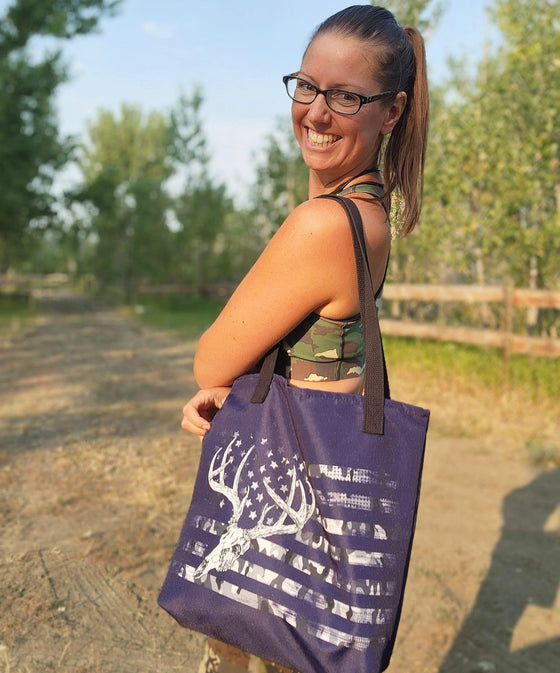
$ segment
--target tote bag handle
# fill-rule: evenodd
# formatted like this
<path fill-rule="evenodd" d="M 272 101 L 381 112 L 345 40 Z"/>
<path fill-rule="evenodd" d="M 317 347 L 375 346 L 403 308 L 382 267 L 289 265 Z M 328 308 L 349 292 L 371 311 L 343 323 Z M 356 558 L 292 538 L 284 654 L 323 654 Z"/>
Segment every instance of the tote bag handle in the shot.
<path fill-rule="evenodd" d="M 360 307 L 366 352 L 365 380 L 364 385 L 364 408 L 363 431 L 370 434 L 383 434 L 384 402 L 390 395 L 377 308 L 375 301 L 376 297 L 373 287 L 361 215 L 354 201 L 332 194 L 327 194 L 317 198 L 330 198 L 339 202 L 344 208 L 350 222 L 357 273 Z M 251 403 L 262 403 L 268 394 L 274 373 L 280 345 L 276 345 L 268 352 L 262 363 L 257 385 L 251 399 Z"/>

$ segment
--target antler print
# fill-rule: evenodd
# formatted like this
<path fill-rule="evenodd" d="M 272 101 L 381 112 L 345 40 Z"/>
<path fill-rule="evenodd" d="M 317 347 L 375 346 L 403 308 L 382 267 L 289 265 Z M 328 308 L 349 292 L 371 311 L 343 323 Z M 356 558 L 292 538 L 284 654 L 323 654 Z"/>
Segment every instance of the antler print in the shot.
<path fill-rule="evenodd" d="M 269 503 L 262 508 L 258 522 L 252 528 L 245 528 L 238 525 L 244 510 L 249 500 L 250 490 L 248 486 L 240 493 L 240 484 L 244 468 L 255 447 L 254 443 L 243 457 L 235 471 L 232 487 L 226 484 L 226 470 L 233 463 L 232 448 L 237 436 L 236 434 L 225 450 L 218 449 L 210 464 L 208 479 L 210 488 L 226 497 L 232 505 L 232 513 L 226 528 L 215 548 L 209 552 L 195 571 L 194 579 L 203 581 L 210 570 L 214 569 L 219 572 L 224 572 L 232 568 L 236 560 L 248 550 L 251 540 L 282 534 L 294 534 L 300 531 L 313 514 L 315 507 L 315 496 L 306 478 L 300 479 L 293 464 L 288 473 L 292 478 L 286 501 L 270 485 L 270 477 L 265 477 L 262 483 L 273 504 Z M 300 501 L 298 509 L 293 506 L 298 493 Z M 221 453 L 220 465 L 216 464 Z M 273 520 L 276 512 L 277 518 Z"/>
<path fill-rule="evenodd" d="M 217 468 L 214 467 L 221 449 L 217 451 L 213 458 L 210 466 L 208 479 L 210 487 L 215 491 L 222 494 L 231 502 L 233 509 L 233 514 L 230 522 L 239 520 L 249 496 L 249 489 L 247 489 L 243 499 L 240 499 L 239 492 L 239 484 L 244 467 L 249 457 L 254 449 L 254 445 L 250 447 L 237 468 L 232 487 L 228 487 L 225 483 L 225 472 L 228 466 L 234 462 L 234 458 L 231 456 L 233 444 L 237 438 L 237 434 L 234 437 L 224 452 L 220 466 Z M 219 477 L 217 482 L 215 477 Z"/>

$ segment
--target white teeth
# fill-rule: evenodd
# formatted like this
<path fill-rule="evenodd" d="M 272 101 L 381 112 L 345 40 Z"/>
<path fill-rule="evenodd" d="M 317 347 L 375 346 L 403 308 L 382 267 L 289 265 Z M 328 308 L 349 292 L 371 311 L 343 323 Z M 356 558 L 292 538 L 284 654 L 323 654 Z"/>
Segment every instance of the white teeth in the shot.
<path fill-rule="evenodd" d="M 337 136 L 328 134 L 321 134 L 317 133 L 310 129 L 308 129 L 308 138 L 310 143 L 317 146 L 325 147 L 337 141 L 341 137 Z"/>

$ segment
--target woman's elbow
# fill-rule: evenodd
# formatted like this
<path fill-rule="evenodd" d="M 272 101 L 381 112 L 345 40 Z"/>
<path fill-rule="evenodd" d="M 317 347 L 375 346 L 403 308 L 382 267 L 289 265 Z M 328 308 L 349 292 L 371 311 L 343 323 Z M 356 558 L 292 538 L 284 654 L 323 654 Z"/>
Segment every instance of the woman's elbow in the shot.
<path fill-rule="evenodd" d="M 229 386 L 233 384 L 233 379 L 227 375 L 220 363 L 219 358 L 213 357 L 208 357 L 198 351 L 194 359 L 193 367 L 194 377 L 200 389 L 207 388 Z"/>

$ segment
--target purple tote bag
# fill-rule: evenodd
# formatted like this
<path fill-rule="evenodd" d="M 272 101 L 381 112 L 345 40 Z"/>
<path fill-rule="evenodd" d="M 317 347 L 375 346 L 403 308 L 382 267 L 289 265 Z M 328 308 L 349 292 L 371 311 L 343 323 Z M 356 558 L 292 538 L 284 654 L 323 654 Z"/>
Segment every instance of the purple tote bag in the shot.
<path fill-rule="evenodd" d="M 201 460 L 190 507 L 159 598 L 159 604 L 182 625 L 302 673 L 375 673 L 388 667 L 399 620 L 415 525 L 429 411 L 389 399 L 382 345 L 359 211 L 350 200 L 331 195 L 345 207 L 352 227 L 367 355 L 365 396 L 294 388 L 274 372 L 277 348 L 266 357 L 260 372 L 238 378 L 203 441 Z"/>

